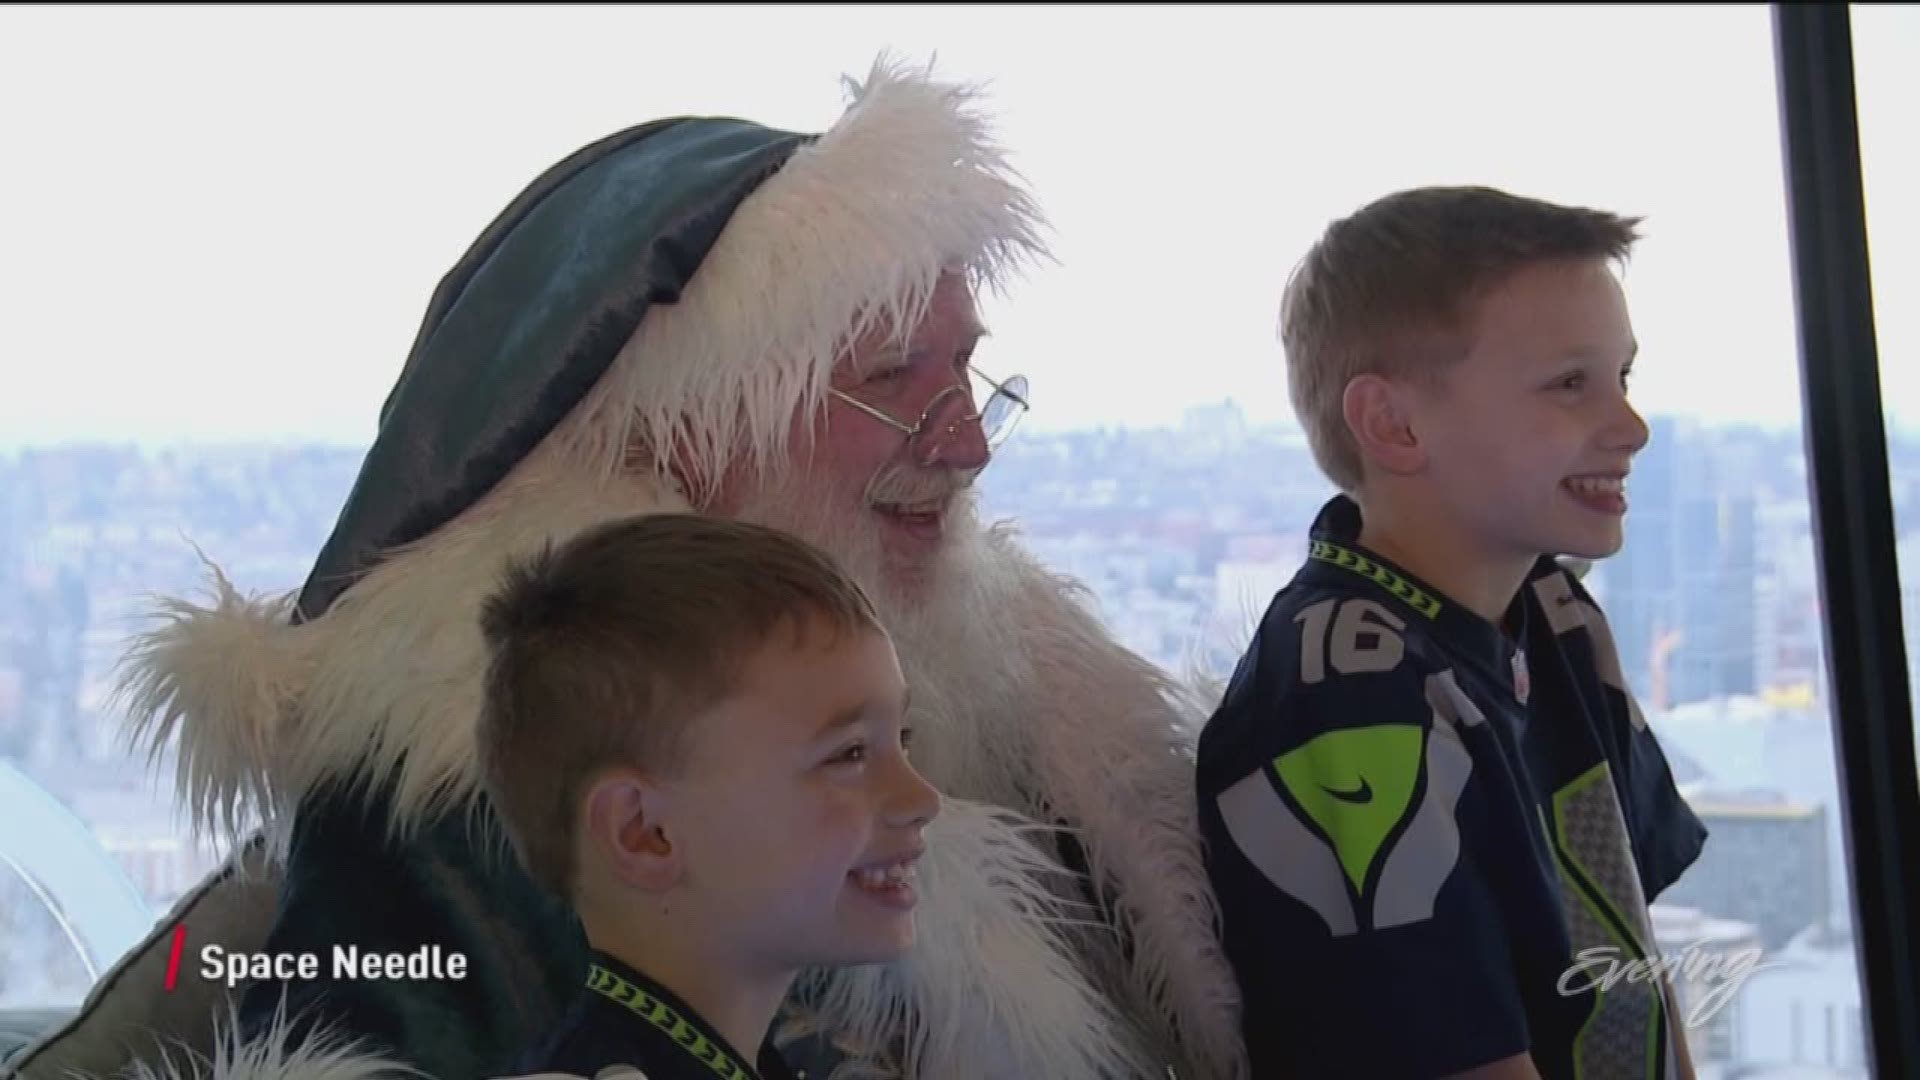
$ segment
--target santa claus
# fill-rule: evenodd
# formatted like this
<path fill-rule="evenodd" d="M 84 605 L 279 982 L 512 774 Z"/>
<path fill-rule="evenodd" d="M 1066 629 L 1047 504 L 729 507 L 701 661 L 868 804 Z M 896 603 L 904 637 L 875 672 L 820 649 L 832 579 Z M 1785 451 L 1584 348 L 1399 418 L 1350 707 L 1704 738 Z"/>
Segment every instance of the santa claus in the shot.
<path fill-rule="evenodd" d="M 282 600 L 241 597 L 217 573 L 210 603 L 175 603 L 131 656 L 132 718 L 149 747 L 177 747 L 179 789 L 201 823 L 231 834 L 236 853 L 98 986 L 77 1020 L 14 1063 L 34 1080 L 136 1064 L 150 1073 L 194 1075 L 198 1053 L 217 1076 L 347 1079 L 411 1067 L 445 1079 L 493 1074 L 558 1014 L 579 981 L 585 945 L 573 916 L 533 886 L 500 842 L 479 787 L 474 744 L 485 658 L 477 608 L 509 559 L 619 516 L 689 510 L 777 526 L 834 553 L 876 598 L 911 686 L 916 763 L 947 798 L 928 835 L 918 947 L 907 962 L 817 974 L 796 990 L 774 1037 L 813 1076 L 1078 1080 L 1242 1075 L 1234 986 L 1213 932 L 1214 909 L 1199 855 L 1190 772 L 1193 739 L 1208 704 L 1115 642 L 1081 605 L 1075 588 L 977 516 L 974 481 L 1029 405 L 1026 380 L 988 348 L 975 299 L 1045 255 L 1040 214 L 992 139 L 975 92 L 884 59 L 851 90 L 845 115 L 819 136 L 715 117 L 657 121 L 604 138 L 547 170 L 488 227 L 435 293 L 356 484 L 302 591 Z M 205 980 L 184 964 L 174 993 L 161 988 L 178 926 L 190 955 L 211 944 L 231 954 L 417 953 L 463 957 L 461 978 L 277 977 Z"/>

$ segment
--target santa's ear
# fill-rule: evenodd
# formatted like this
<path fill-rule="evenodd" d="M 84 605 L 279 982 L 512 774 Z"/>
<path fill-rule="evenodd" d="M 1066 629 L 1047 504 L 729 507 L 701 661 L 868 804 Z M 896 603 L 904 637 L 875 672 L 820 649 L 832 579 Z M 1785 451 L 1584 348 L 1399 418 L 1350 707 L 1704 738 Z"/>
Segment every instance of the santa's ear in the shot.
<path fill-rule="evenodd" d="M 713 489 L 717 486 L 708 468 L 702 468 L 699 454 L 690 440 L 679 439 L 664 458 L 646 441 L 637 435 L 627 445 L 623 461 L 626 472 L 650 477 L 663 484 L 669 485 L 694 509 L 705 509 L 704 504 L 713 502 Z"/>

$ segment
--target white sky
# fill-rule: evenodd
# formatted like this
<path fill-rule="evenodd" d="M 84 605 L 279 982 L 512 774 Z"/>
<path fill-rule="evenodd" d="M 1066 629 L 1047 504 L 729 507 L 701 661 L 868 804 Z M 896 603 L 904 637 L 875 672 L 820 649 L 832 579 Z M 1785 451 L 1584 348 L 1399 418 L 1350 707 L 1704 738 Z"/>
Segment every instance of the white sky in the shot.
<path fill-rule="evenodd" d="M 840 111 L 840 73 L 863 74 L 880 49 L 938 59 L 942 74 L 990 83 L 1001 134 L 1053 220 L 1061 266 L 1032 274 L 1008 303 L 989 302 L 984 369 L 1034 378 L 1037 427 L 1172 423 L 1186 407 L 1232 397 L 1260 421 L 1289 417 L 1274 320 L 1284 275 L 1328 221 L 1401 186 L 1472 182 L 1649 216 L 1627 283 L 1642 347 L 1635 396 L 1642 409 L 1774 423 L 1797 418 L 1799 397 L 1769 13 L 1755 6 L 1711 9 L 701 8 L 0 9 L 0 446 L 97 437 L 137 440 L 283 438 L 365 443 L 435 284 L 487 222 L 538 172 L 581 145 L 638 121 L 684 113 L 731 114 L 806 131 L 826 127 Z M 1920 98 L 1920 11 L 1854 8 L 1885 395 L 1902 422 L 1920 425 L 1920 143 L 1895 110 Z"/>

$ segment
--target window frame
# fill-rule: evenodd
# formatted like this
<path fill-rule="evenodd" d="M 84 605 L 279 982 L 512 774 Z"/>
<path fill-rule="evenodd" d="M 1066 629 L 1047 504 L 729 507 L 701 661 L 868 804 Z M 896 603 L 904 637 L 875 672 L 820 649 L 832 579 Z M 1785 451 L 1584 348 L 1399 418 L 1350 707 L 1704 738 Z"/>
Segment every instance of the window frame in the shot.
<path fill-rule="evenodd" d="M 1867 1046 L 1875 1076 L 1920 1076 L 1920 890 L 1920 788 L 1900 605 L 1886 602 L 1886 582 L 1898 582 L 1896 539 L 1868 255 L 1850 15 L 1847 5 L 1778 5 L 1772 8 L 1810 492 L 1831 702 L 1830 712 L 1851 878 L 1855 944 L 1868 1023 Z"/>

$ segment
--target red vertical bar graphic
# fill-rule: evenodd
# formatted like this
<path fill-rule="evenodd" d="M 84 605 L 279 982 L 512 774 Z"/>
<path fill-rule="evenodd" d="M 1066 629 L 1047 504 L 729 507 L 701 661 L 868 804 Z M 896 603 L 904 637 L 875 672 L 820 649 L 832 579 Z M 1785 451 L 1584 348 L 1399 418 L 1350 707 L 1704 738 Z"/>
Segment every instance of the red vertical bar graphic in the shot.
<path fill-rule="evenodd" d="M 165 981 L 165 990 L 170 992 L 175 989 L 178 969 L 184 944 L 186 929 L 183 922 L 175 927 L 170 958 Z"/>

